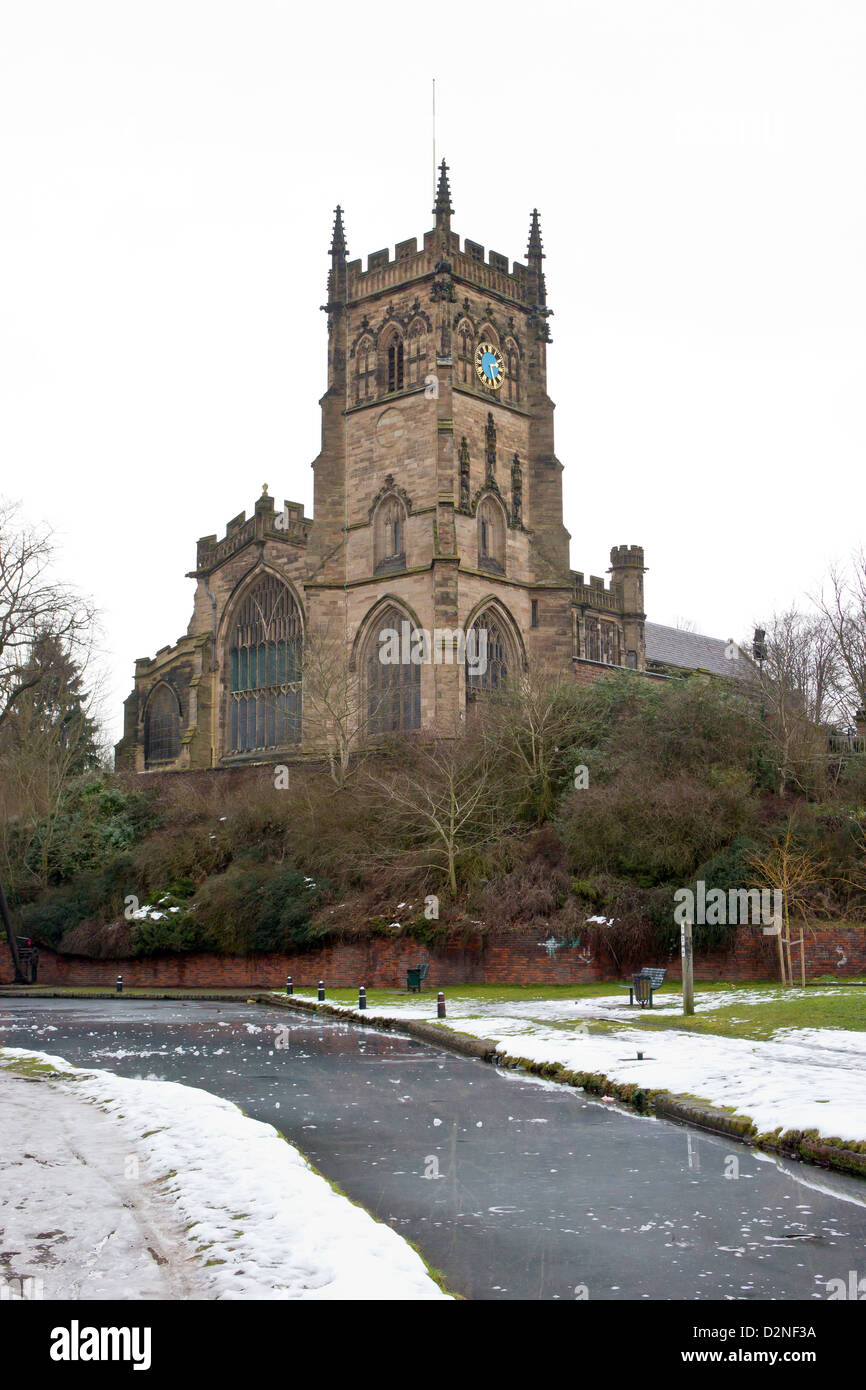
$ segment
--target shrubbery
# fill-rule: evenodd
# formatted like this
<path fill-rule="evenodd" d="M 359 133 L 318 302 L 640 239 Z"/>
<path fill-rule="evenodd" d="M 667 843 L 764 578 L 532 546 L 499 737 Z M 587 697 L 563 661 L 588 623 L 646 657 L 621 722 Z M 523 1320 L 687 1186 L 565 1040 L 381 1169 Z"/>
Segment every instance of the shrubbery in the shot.
<path fill-rule="evenodd" d="M 76 779 L 65 789 L 54 814 L 42 818 L 30 827 L 15 828 L 10 836 L 10 856 L 18 858 L 19 877 L 25 887 L 62 883 L 100 867 L 128 848 L 155 826 L 158 817 L 143 790 L 131 790 L 105 775 Z"/>
<path fill-rule="evenodd" d="M 266 864 L 258 867 L 235 867 L 203 884 L 188 908 L 188 915 L 203 938 L 212 944 L 207 947 L 231 954 L 245 955 L 258 951 L 290 951 L 311 944 L 318 936 L 311 924 L 314 913 L 321 903 L 324 888 L 293 869 Z"/>
<path fill-rule="evenodd" d="M 673 892 L 698 880 L 726 890 L 755 884 L 746 856 L 764 849 L 790 824 L 798 844 L 820 860 L 822 877 L 810 900 L 815 911 L 863 917 L 866 898 L 866 774 L 856 756 L 843 765 L 821 801 L 779 794 L 775 748 L 742 693 L 698 677 L 653 684 L 622 673 L 585 688 L 536 682 L 478 710 L 472 728 L 453 744 L 431 746 L 416 738 L 396 740 L 356 766 L 338 792 L 322 766 L 292 764 L 288 790 L 276 790 L 271 768 L 141 779 L 92 776 L 69 786 L 55 816 L 6 837 L 19 851 L 13 880 L 23 928 L 46 945 L 98 954 L 124 945 L 138 954 L 208 950 L 237 954 L 303 949 L 337 932 L 390 931 L 392 904 L 437 892 L 443 910 L 431 923 L 417 913 L 398 930 L 430 943 L 447 933 L 450 922 L 496 932 L 532 928 L 591 945 L 602 940 L 620 961 L 677 948 Z M 125 924 L 123 903 L 131 893 L 160 911 Z M 576 789 L 573 774 L 584 763 L 590 785 Z M 706 929 L 722 946 L 729 928 Z"/>

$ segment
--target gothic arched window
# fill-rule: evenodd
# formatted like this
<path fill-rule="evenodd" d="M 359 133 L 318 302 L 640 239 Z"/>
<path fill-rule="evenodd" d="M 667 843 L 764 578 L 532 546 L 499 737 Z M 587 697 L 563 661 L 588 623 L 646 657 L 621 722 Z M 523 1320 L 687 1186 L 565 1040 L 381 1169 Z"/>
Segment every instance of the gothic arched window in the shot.
<path fill-rule="evenodd" d="M 397 496 L 391 495 L 384 498 L 376 511 L 374 521 L 374 564 L 376 569 L 384 568 L 391 569 L 405 568 L 405 533 L 406 511 L 402 502 Z"/>
<path fill-rule="evenodd" d="M 500 573 L 505 573 L 505 519 L 501 505 L 492 496 L 486 495 L 479 504 L 477 511 L 478 539 L 478 567 Z"/>
<path fill-rule="evenodd" d="M 413 624 L 397 607 L 388 607 L 374 622 L 367 644 L 366 677 L 367 715 L 371 734 L 410 731 L 421 727 L 421 665 L 411 660 Z"/>
<path fill-rule="evenodd" d="M 180 754 L 180 711 L 177 697 L 167 684 L 161 683 L 152 691 L 146 707 L 144 726 L 144 748 L 145 768 L 149 768 L 174 762 Z"/>
<path fill-rule="evenodd" d="M 390 393 L 404 389 L 404 346 L 402 337 L 395 329 L 386 341 L 384 353 L 384 380 L 382 384 L 385 392 Z"/>
<path fill-rule="evenodd" d="M 407 385 L 418 384 L 423 381 L 426 368 L 426 349 L 427 335 L 425 323 L 420 319 L 416 319 L 410 326 L 407 339 L 407 357 L 406 361 L 407 371 Z"/>
<path fill-rule="evenodd" d="M 506 686 L 508 678 L 509 650 L 500 621 L 489 609 L 476 619 L 467 635 L 466 666 L 467 697 L 472 700 L 479 692 L 500 691 Z"/>
<path fill-rule="evenodd" d="M 375 395 L 376 357 L 374 346 L 371 338 L 363 338 L 356 349 L 356 370 L 355 393 L 356 404 L 373 399 Z"/>
<path fill-rule="evenodd" d="M 233 619 L 228 636 L 230 676 L 229 714 L 229 751 L 241 753 L 283 747 L 299 742 L 301 735 L 301 681 L 302 631 L 299 609 L 289 589 L 276 575 L 264 574 L 242 599 Z"/>

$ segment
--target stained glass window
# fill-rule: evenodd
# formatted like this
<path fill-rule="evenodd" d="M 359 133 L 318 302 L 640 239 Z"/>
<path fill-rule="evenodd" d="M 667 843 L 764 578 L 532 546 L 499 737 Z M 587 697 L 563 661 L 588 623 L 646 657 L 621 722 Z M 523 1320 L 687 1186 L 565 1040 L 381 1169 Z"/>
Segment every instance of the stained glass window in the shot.
<path fill-rule="evenodd" d="M 232 624 L 229 641 L 230 687 L 229 722 L 229 749 L 233 752 L 248 752 L 288 746 L 301 740 L 301 680 L 302 632 L 299 612 L 290 590 L 276 575 L 264 575 L 243 599 Z"/>
<path fill-rule="evenodd" d="M 146 768 L 174 762 L 180 754 L 180 712 L 177 697 L 166 684 L 160 683 L 152 693 L 148 702 L 145 715 L 144 747 Z"/>
<path fill-rule="evenodd" d="M 508 676 L 508 649 L 500 626 L 493 614 L 488 611 L 477 618 L 467 636 L 466 669 L 467 692 L 471 698 L 481 691 L 498 691 L 504 689 Z"/>
<path fill-rule="evenodd" d="M 370 732 L 375 734 L 419 729 L 421 724 L 421 664 L 402 658 L 410 656 L 412 624 L 397 608 L 388 608 L 376 621 L 368 645 L 367 670 L 367 701 Z M 389 635 L 396 634 L 396 640 Z"/>

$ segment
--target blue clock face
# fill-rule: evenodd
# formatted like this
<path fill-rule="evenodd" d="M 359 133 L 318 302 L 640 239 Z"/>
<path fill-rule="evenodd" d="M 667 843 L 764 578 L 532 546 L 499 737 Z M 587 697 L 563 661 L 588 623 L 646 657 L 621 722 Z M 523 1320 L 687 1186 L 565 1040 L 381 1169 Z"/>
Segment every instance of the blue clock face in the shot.
<path fill-rule="evenodd" d="M 477 347 L 475 353 L 475 367 L 477 376 L 483 385 L 493 390 L 497 390 L 501 388 L 504 378 L 504 360 L 498 349 L 492 344 L 488 342 L 482 342 Z"/>

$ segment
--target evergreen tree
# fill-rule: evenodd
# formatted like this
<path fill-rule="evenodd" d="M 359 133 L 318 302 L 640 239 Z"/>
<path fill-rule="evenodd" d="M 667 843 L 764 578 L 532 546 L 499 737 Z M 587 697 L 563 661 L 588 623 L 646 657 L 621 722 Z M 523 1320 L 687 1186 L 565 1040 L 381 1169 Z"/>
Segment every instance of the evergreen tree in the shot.
<path fill-rule="evenodd" d="M 84 690 L 82 674 L 77 662 L 53 633 L 44 631 L 36 635 L 22 673 L 26 688 L 3 729 L 3 752 L 24 748 L 54 750 L 61 756 L 66 777 L 75 777 L 97 768 L 101 761 L 96 722 L 87 711 L 88 695 Z"/>

